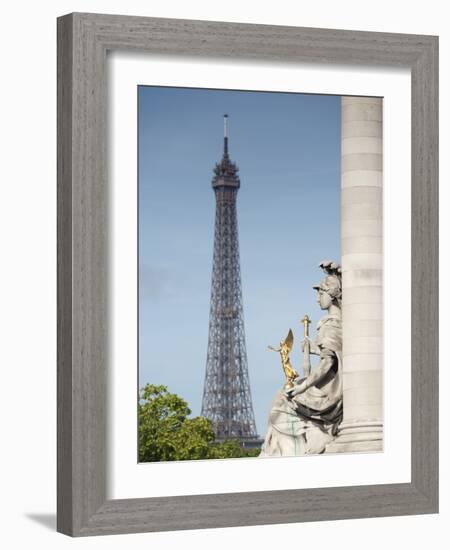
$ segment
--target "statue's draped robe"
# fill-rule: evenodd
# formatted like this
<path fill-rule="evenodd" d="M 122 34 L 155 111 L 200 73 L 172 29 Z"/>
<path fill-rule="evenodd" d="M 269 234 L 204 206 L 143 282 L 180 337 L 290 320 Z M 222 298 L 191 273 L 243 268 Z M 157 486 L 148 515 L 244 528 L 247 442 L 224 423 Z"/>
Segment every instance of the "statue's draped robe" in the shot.
<path fill-rule="evenodd" d="M 320 351 L 320 358 L 321 362 L 330 358 L 332 365 L 323 378 L 304 392 L 289 399 L 281 389 L 275 396 L 269 416 L 269 424 L 267 433 L 260 456 L 282 456 L 312 454 L 318 454 L 324 452 L 327 444 L 333 440 L 337 432 L 337 428 L 342 420 L 342 329 L 340 317 L 327 315 L 318 322 L 316 343 Z"/>

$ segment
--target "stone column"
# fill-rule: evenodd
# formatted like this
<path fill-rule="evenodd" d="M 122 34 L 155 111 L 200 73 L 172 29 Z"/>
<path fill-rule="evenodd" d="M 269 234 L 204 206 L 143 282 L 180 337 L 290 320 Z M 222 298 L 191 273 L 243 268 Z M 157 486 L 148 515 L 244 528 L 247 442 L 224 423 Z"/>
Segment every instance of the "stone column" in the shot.
<path fill-rule="evenodd" d="M 341 105 L 341 238 L 343 299 L 342 304 L 343 336 L 343 371 L 344 417 L 337 439 L 327 448 L 327 452 L 356 452 L 381 451 L 383 443 L 383 299 L 382 182 L 382 98 L 343 97 Z"/>

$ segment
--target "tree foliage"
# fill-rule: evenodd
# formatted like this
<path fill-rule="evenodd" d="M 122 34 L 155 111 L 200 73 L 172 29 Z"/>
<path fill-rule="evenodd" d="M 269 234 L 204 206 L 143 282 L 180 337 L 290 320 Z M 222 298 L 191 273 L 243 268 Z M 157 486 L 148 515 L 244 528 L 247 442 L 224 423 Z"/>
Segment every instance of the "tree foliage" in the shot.
<path fill-rule="evenodd" d="M 257 456 L 259 449 L 242 449 L 238 441 L 232 440 L 218 444 L 214 444 L 214 434 L 211 422 L 203 417 L 190 418 L 191 411 L 186 401 L 177 395 L 168 392 L 167 386 L 148 384 L 141 389 L 139 404 L 139 462 L 146 462 L 203 459 L 216 458 L 232 458 L 250 456 Z"/>
<path fill-rule="evenodd" d="M 236 440 L 228 440 L 219 444 L 215 444 L 210 446 L 210 454 L 208 458 L 215 458 L 219 459 L 224 458 L 235 458 L 250 457 L 254 457 L 258 456 L 260 452 L 260 448 L 252 449 L 245 449 L 241 447 L 240 443 Z"/>
<path fill-rule="evenodd" d="M 207 458 L 209 450 L 209 443 L 214 440 L 214 434 L 210 422 L 203 417 L 187 418 L 191 413 L 187 403 L 180 396 L 168 392 L 166 387 L 148 384 L 141 390 L 139 406 L 139 457 L 141 462 L 156 461 L 187 460 Z"/>

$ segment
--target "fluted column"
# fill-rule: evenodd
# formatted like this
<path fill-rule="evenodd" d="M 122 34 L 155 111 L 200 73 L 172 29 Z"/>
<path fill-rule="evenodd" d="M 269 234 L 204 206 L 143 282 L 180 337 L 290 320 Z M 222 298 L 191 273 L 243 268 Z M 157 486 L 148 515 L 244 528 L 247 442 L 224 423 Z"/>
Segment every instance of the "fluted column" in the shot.
<path fill-rule="evenodd" d="M 342 301 L 344 418 L 337 439 L 327 448 L 327 452 L 354 452 L 381 451 L 383 435 L 383 294 L 382 177 L 382 98 L 343 97 L 341 107 L 342 112 L 341 131 L 341 232 L 343 297 Z"/>

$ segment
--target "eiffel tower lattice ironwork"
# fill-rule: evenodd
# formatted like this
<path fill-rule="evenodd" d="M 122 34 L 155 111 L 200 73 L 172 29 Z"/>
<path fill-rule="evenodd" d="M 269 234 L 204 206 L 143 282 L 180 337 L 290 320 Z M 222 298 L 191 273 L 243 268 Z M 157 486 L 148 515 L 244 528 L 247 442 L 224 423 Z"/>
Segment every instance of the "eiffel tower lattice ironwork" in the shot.
<path fill-rule="evenodd" d="M 228 115 L 224 115 L 224 148 L 222 160 L 215 165 L 212 186 L 215 193 L 216 207 L 209 332 L 205 380 L 201 414 L 212 421 L 217 441 L 236 439 L 240 441 L 242 446 L 256 446 L 262 442 L 257 434 L 249 380 L 245 339 L 241 281 L 236 201 L 240 183 L 237 165 L 230 160 L 228 152 Z"/>

